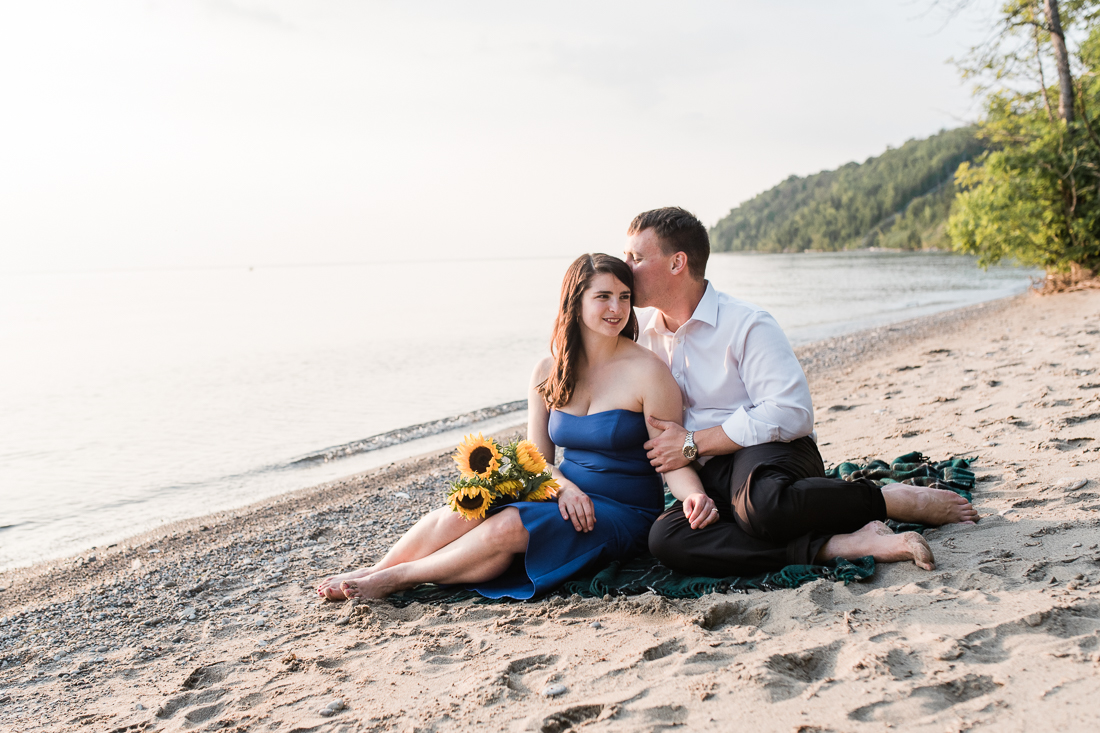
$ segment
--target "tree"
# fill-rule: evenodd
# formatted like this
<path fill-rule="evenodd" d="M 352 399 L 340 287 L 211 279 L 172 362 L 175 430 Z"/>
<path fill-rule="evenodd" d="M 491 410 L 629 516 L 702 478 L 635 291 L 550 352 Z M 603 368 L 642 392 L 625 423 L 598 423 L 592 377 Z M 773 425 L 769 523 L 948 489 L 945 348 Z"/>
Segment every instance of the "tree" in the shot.
<path fill-rule="evenodd" d="M 710 230 L 713 251 L 799 252 L 809 249 L 832 251 L 859 247 L 878 246 L 906 249 L 947 246 L 945 224 L 955 192 L 953 179 L 960 162 L 972 160 L 985 150 L 970 127 L 941 132 L 925 140 L 913 140 L 862 163 L 849 163 L 833 171 L 826 171 L 805 177 L 794 176 L 734 208 Z"/>
<path fill-rule="evenodd" d="M 1100 140 L 1096 134 L 1100 104 L 1100 2 L 1081 0 L 1013 0 L 1002 7 L 998 34 L 992 43 L 974 50 L 960 66 L 965 77 L 981 81 L 978 92 L 986 95 L 986 113 L 976 134 L 990 149 L 973 164 L 961 163 L 955 177 L 960 192 L 955 200 L 947 229 L 955 248 L 978 255 L 983 267 L 1005 258 L 1047 269 L 1050 280 L 1087 278 L 1100 264 Z M 1052 62 L 1058 79 L 1056 87 L 1047 86 L 1045 65 Z"/>

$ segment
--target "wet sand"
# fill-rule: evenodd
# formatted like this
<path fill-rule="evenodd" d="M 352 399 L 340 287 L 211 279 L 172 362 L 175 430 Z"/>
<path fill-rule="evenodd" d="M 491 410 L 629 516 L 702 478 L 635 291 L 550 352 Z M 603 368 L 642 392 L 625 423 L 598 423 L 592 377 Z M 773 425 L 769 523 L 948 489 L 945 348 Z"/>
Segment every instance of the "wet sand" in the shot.
<path fill-rule="evenodd" d="M 1095 730 L 1100 720 L 1093 701 L 1100 692 L 1100 494 L 1096 467 L 1100 441 L 1100 291 L 1084 291 L 1046 297 L 1024 296 L 839 338 L 799 350 L 814 395 L 819 441 L 826 461 L 895 456 L 915 449 L 935 458 L 962 454 L 976 459 L 978 526 L 949 526 L 926 533 L 939 565 L 928 573 L 909 564 L 879 565 L 872 579 L 850 585 L 819 581 L 795 590 L 719 595 L 684 601 L 647 595 L 613 599 L 554 598 L 534 603 L 421 605 L 322 603 L 311 590 L 324 575 L 371 562 L 422 512 L 438 505 L 454 467 L 447 454 L 426 456 L 246 507 L 171 525 L 110 547 L 0 576 L 0 730 L 446 731 L 472 728 L 557 731 L 584 726 L 610 730 L 651 730 L 681 725 L 706 730 L 806 731 L 1028 729 Z M 330 714 L 320 711 L 339 698 L 346 706 Z"/>

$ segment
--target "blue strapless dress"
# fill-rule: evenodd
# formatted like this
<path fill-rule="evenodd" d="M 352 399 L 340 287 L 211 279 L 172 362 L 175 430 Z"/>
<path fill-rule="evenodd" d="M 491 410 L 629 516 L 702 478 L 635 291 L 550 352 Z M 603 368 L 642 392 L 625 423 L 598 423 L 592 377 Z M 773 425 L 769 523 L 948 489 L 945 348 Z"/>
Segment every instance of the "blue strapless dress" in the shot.
<path fill-rule="evenodd" d="M 650 464 L 643 446 L 649 436 L 642 413 L 617 409 L 584 416 L 576 416 L 552 409 L 549 420 L 549 434 L 554 444 L 565 449 L 560 467 L 561 473 L 590 497 L 594 506 L 596 522 L 592 532 L 576 532 L 571 521 L 562 519 L 557 502 L 517 502 L 506 505 L 517 509 L 530 536 L 527 553 L 519 556 L 507 572 L 492 581 L 468 587 L 487 597 L 526 599 L 553 589 L 573 576 L 615 560 L 633 556 L 646 550 L 650 527 L 663 509 L 663 486 L 661 478 Z"/>

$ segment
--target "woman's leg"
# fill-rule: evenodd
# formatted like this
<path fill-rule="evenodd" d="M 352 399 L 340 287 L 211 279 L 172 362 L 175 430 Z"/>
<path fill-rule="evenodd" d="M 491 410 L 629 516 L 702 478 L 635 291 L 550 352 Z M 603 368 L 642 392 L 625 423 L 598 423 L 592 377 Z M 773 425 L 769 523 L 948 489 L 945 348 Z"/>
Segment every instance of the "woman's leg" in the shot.
<path fill-rule="evenodd" d="M 341 582 L 363 577 L 382 569 L 428 556 L 480 525 L 484 520 L 467 520 L 448 507 L 442 507 L 425 515 L 401 537 L 379 562 L 374 565 L 327 578 L 318 585 L 317 593 L 329 600 L 345 600 L 346 596 L 341 589 Z"/>
<path fill-rule="evenodd" d="M 428 582 L 443 583 L 477 583 L 494 579 L 507 570 L 516 554 L 526 552 L 529 536 L 516 508 L 510 507 L 497 513 L 445 546 L 426 556 L 378 569 L 364 577 L 342 581 L 341 587 L 348 598 L 383 598 L 394 592 Z"/>

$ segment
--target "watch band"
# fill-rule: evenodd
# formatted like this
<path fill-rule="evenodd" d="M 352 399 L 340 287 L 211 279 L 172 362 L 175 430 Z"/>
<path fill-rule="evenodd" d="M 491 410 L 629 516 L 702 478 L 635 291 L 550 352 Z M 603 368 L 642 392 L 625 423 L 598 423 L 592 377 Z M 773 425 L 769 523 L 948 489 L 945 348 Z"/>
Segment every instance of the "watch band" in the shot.
<path fill-rule="evenodd" d="M 682 452 L 685 458 L 689 460 L 694 460 L 697 456 L 698 452 L 697 447 L 694 442 L 694 431 L 688 431 L 685 436 L 685 440 Z"/>

